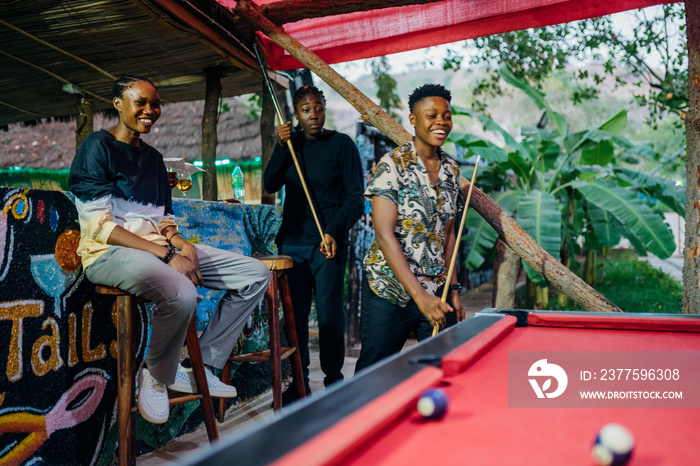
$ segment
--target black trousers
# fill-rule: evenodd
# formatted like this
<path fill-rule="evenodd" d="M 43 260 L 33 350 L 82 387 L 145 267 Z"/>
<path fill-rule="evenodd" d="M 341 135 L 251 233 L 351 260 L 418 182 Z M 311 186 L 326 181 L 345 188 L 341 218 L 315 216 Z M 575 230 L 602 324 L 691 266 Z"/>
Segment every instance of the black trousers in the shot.
<path fill-rule="evenodd" d="M 414 334 L 419 341 L 423 340 L 432 336 L 433 328 L 427 319 L 420 311 L 416 303 L 411 299 L 404 308 L 378 296 L 372 291 L 365 276 L 363 276 L 361 309 L 362 313 L 361 332 L 361 348 L 360 355 L 356 364 L 356 373 L 365 368 L 402 350 L 410 335 Z M 446 313 L 447 325 L 452 325 L 456 322 L 455 313 Z M 442 286 L 436 291 L 439 297 L 442 292 Z"/>
<path fill-rule="evenodd" d="M 312 299 L 315 299 L 319 330 L 319 356 L 321 368 L 324 373 L 324 386 L 343 379 L 342 369 L 345 356 L 345 315 L 343 305 L 343 286 L 347 253 L 347 246 L 339 244 L 335 259 L 328 259 L 320 253 L 318 244 L 313 245 L 279 244 L 280 254 L 293 257 L 293 268 L 287 272 L 295 318 L 296 327 L 304 376 L 308 387 L 309 364 L 310 360 L 308 344 L 309 338 L 309 317 Z"/>

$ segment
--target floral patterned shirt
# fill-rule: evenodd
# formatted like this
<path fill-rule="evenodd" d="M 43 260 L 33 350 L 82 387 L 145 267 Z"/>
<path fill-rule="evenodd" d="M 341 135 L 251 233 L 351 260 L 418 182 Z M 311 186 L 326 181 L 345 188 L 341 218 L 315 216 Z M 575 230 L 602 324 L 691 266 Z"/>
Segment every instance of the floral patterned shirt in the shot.
<path fill-rule="evenodd" d="M 446 225 L 454 216 L 460 192 L 460 178 L 458 166 L 439 149 L 438 153 L 441 162 L 436 187 L 431 186 L 427 170 L 416 154 L 412 140 L 384 155 L 376 166 L 365 192 L 365 197 L 371 198 L 376 195 L 397 205 L 398 213 L 394 234 L 405 254 L 408 265 L 418 280 L 427 291 L 434 294 L 446 278 L 444 247 Z M 375 240 L 364 258 L 363 265 L 371 289 L 380 297 L 403 307 L 410 301 L 410 297 L 389 266 L 381 250 Z"/>

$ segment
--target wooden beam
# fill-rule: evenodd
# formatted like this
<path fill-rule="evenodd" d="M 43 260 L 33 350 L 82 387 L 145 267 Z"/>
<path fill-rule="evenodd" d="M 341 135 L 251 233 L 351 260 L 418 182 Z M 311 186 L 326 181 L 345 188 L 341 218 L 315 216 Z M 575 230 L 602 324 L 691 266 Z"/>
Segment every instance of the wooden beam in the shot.
<path fill-rule="evenodd" d="M 546 279 L 557 289 L 571 298 L 588 311 L 611 312 L 621 312 L 620 309 L 587 284 L 548 253 L 531 237 L 498 204 L 476 187 L 474 187 L 470 204 L 498 233 L 503 241 L 536 271 Z M 312 71 L 356 108 L 364 120 L 372 124 L 399 145 L 411 139 L 410 133 L 372 101 L 336 72 L 321 59 L 259 13 L 255 4 L 249 0 L 239 0 L 234 11 L 288 52 Z M 464 178 L 463 184 L 469 185 Z"/>
<path fill-rule="evenodd" d="M 269 4 L 259 6 L 258 11 L 273 23 L 279 26 L 305 19 L 322 17 L 396 7 L 434 3 L 441 0 L 294 0 L 290 1 L 279 1 Z"/>
<path fill-rule="evenodd" d="M 244 51 L 242 46 L 236 46 L 230 42 L 240 42 L 230 34 L 227 40 L 222 37 L 221 33 L 212 29 L 210 25 L 193 14 L 175 0 L 152 0 L 152 2 L 199 33 L 202 42 L 213 50 L 227 58 L 232 64 L 245 71 L 261 77 L 261 75 L 254 57 Z M 139 0 L 132 0 L 147 10 L 151 9 Z M 210 17 L 209 21 L 214 21 Z M 221 28 L 223 32 L 226 28 Z"/>

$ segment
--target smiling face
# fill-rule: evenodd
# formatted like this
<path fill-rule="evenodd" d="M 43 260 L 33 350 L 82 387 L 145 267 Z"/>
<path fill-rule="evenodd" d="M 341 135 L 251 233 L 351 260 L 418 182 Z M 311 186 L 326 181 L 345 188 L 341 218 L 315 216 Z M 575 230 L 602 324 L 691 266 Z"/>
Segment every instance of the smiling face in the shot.
<path fill-rule="evenodd" d="M 414 104 L 412 112 L 409 116 L 410 123 L 415 127 L 415 142 L 432 148 L 436 148 L 442 146 L 446 140 L 452 128 L 452 115 L 449 102 L 445 98 L 439 97 L 427 97 Z"/>
<path fill-rule="evenodd" d="M 323 127 L 325 123 L 325 106 L 321 97 L 313 94 L 307 94 L 297 102 L 294 113 L 307 138 L 314 139 L 323 133 Z"/>
<path fill-rule="evenodd" d="M 114 97 L 113 102 L 114 106 L 119 112 L 119 123 L 117 128 L 115 128 L 117 139 L 123 140 L 120 136 L 130 140 L 137 139 L 141 133 L 148 133 L 161 115 L 160 98 L 157 89 L 150 83 L 146 81 L 137 81 L 123 91 L 121 97 Z"/>

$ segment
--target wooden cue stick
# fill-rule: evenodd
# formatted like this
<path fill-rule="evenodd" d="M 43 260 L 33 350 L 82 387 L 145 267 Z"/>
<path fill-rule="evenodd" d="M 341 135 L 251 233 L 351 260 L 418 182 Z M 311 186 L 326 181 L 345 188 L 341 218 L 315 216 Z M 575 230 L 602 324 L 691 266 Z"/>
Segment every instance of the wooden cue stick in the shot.
<path fill-rule="evenodd" d="M 448 270 L 448 274 L 446 280 L 441 299 L 441 303 L 445 303 L 449 290 L 451 279 L 454 269 L 461 239 L 469 207 L 472 191 L 477 173 L 478 166 L 480 162 L 480 156 L 477 155 L 473 174 L 468 191 L 467 197 L 464 210 L 456 238 L 452 256 Z M 433 327 L 433 337 L 439 330 L 439 326 L 436 322 Z"/>
<path fill-rule="evenodd" d="M 308 202 L 314 219 L 322 240 L 326 253 L 331 252 L 325 240 L 325 237 L 319 221 L 309 192 L 296 154 L 290 138 L 287 141 L 287 146 L 290 152 Z M 266 86 L 271 97 L 276 110 L 277 116 L 281 124 L 285 124 L 280 107 L 264 66 L 256 44 L 254 42 L 253 46 Z"/>

